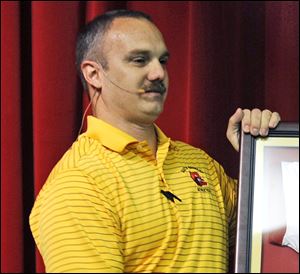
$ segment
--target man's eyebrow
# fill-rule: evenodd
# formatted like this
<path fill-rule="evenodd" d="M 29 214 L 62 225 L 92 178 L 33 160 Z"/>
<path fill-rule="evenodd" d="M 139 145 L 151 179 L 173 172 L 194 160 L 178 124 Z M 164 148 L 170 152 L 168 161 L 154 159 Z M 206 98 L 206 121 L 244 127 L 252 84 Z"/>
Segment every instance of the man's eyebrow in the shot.
<path fill-rule="evenodd" d="M 170 57 L 170 53 L 167 51 L 165 51 L 162 55 L 161 57 L 168 57 L 166 58 Z"/>
<path fill-rule="evenodd" d="M 133 50 L 129 52 L 126 56 L 127 57 L 129 57 L 135 55 L 146 55 L 150 56 L 151 54 L 152 53 L 148 50 L 144 50 L 136 49 L 137 50 Z M 159 57 L 169 57 L 170 55 L 171 54 L 167 51 L 166 51 Z"/>

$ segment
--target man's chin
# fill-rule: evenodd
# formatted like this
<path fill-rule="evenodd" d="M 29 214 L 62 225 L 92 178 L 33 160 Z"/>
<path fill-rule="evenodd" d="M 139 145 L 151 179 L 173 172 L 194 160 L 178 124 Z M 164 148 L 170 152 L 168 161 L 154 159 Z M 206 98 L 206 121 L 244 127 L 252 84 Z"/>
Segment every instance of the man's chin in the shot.
<path fill-rule="evenodd" d="M 145 121 L 146 119 L 148 123 L 151 123 L 155 121 L 160 115 L 163 111 L 163 107 L 161 106 L 150 109 L 144 110 L 143 112 L 144 116 L 143 114 Z"/>

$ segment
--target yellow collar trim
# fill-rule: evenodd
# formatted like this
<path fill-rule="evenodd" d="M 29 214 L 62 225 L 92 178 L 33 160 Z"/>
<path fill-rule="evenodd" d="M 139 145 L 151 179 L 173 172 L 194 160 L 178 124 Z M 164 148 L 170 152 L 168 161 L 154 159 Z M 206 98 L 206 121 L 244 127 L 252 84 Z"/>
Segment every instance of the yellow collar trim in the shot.
<path fill-rule="evenodd" d="M 117 152 L 122 152 L 126 146 L 132 143 L 138 143 L 139 141 L 130 135 L 119 129 L 107 123 L 100 119 L 93 116 L 87 116 L 87 131 L 83 135 L 87 136 L 94 139 L 99 140 L 101 144 L 108 148 Z M 158 145 L 160 145 L 170 141 L 170 139 L 155 125 L 156 130 L 158 139 Z"/>

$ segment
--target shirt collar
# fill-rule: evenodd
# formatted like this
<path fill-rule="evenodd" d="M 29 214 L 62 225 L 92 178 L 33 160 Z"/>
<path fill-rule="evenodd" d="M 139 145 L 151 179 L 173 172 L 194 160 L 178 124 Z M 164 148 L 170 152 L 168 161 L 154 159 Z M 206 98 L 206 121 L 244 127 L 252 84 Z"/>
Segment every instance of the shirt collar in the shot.
<path fill-rule="evenodd" d="M 84 135 L 97 140 L 101 142 L 101 144 L 110 149 L 120 153 L 124 150 L 125 147 L 131 143 L 138 143 L 139 141 L 132 136 L 102 120 L 93 116 L 87 116 L 87 131 L 82 135 Z M 158 145 L 161 145 L 171 140 L 160 130 L 158 126 L 155 125 L 158 141 Z"/>

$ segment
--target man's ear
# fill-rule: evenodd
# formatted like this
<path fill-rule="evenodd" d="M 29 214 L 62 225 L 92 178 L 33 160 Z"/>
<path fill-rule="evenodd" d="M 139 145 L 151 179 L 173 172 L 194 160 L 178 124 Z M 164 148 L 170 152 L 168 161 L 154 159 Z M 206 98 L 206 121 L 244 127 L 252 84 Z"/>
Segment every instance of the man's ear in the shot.
<path fill-rule="evenodd" d="M 88 84 L 94 88 L 98 90 L 102 87 L 102 80 L 99 66 L 96 62 L 85 60 L 87 61 L 83 61 L 81 65 L 81 70 L 84 77 Z"/>

